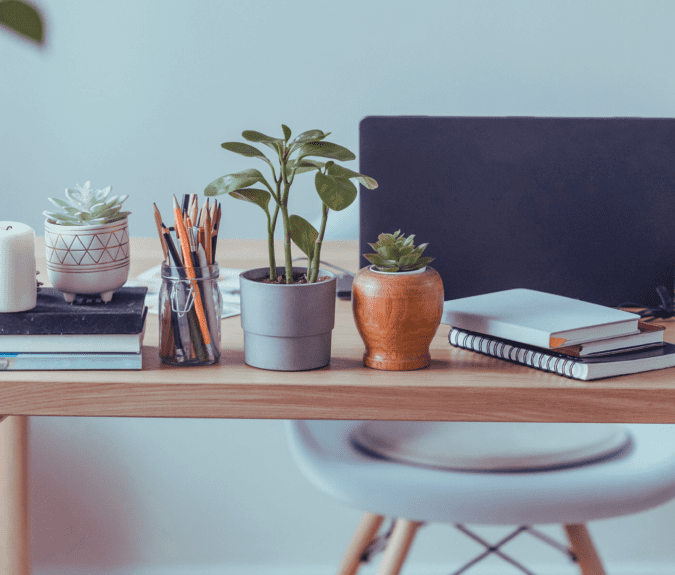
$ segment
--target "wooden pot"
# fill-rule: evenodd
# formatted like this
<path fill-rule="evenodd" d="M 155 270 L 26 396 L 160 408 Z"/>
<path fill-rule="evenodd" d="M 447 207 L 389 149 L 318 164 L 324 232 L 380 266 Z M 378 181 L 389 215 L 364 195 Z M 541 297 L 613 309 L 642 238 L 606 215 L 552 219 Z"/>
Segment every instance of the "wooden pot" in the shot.
<path fill-rule="evenodd" d="M 384 370 L 412 370 L 427 367 L 431 361 L 429 347 L 440 323 L 443 309 L 444 291 L 441 277 L 431 266 L 411 272 L 398 272 L 394 273 L 378 272 L 370 266 L 360 270 L 355 277 L 352 288 L 352 309 L 357 329 L 365 345 L 364 364 L 369 367 Z"/>

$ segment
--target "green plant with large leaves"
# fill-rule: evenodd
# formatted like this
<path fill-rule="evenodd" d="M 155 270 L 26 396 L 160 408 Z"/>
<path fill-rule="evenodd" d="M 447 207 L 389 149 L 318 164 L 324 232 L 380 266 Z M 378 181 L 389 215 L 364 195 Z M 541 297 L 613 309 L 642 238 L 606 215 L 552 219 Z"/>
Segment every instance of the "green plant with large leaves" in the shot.
<path fill-rule="evenodd" d="M 309 261 L 307 275 L 308 283 L 317 281 L 322 244 L 329 210 L 340 211 L 351 205 L 358 195 L 354 179 L 370 190 L 379 186 L 374 179 L 339 165 L 335 161 L 347 161 L 355 159 L 355 154 L 339 145 L 324 140 L 330 134 L 319 130 L 308 130 L 291 140 L 291 129 L 282 124 L 284 138 L 274 138 L 255 131 L 247 130 L 241 134 L 247 141 L 266 145 L 276 153 L 277 160 L 276 165 L 261 151 L 253 145 L 237 142 L 228 142 L 221 144 L 224 149 L 248 157 L 256 158 L 267 163 L 272 173 L 271 184 L 258 169 L 249 169 L 219 178 L 207 186 L 204 191 L 206 196 L 228 194 L 235 198 L 250 202 L 262 208 L 267 218 L 268 244 L 271 281 L 277 280 L 274 244 L 274 234 L 279 213 L 282 219 L 284 233 L 285 283 L 293 283 L 291 247 L 291 240 L 305 253 Z M 322 204 L 322 216 L 319 231 L 302 217 L 288 214 L 289 193 L 296 176 L 308 172 L 315 172 L 315 187 Z M 315 157 L 326 158 L 327 162 L 311 159 Z M 273 208 L 269 207 L 273 200 Z"/>
<path fill-rule="evenodd" d="M 22 37 L 31 41 L 39 45 L 43 45 L 44 41 L 44 27 L 42 17 L 40 11 L 29 3 L 17 0 L 0 0 L 0 26 L 3 26 Z"/>

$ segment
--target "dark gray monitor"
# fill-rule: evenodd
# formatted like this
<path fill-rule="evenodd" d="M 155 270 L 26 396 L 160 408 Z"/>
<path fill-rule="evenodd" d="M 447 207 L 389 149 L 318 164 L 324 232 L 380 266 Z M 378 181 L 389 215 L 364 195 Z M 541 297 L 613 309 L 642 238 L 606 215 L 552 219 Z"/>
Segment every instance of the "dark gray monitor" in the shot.
<path fill-rule="evenodd" d="M 675 119 L 643 118 L 582 118 L 369 116 L 360 123 L 360 171 L 379 181 L 377 190 L 360 189 L 360 252 L 372 252 L 367 243 L 376 241 L 378 233 L 402 230 L 406 235 L 415 234 L 417 243 L 429 242 L 425 255 L 437 258 L 431 265 L 443 276 L 445 300 L 519 287 L 535 289 L 611 306 L 630 300 L 645 305 L 659 304 L 656 288 L 662 284 L 672 295 L 675 272 Z M 360 267 L 369 263 L 361 256 Z"/>

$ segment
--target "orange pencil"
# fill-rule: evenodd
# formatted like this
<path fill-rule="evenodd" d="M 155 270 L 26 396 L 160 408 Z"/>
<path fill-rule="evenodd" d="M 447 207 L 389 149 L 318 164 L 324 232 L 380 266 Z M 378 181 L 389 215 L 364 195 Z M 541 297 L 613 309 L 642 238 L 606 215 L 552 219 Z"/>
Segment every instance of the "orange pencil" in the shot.
<path fill-rule="evenodd" d="M 192 280 L 196 311 L 201 332 L 206 346 L 210 345 L 211 341 L 199 288 L 196 279 L 195 271 L 192 263 L 192 259 L 187 231 L 184 224 L 181 210 L 174 195 L 174 211 L 176 228 L 180 241 L 186 271 L 188 278 Z"/>

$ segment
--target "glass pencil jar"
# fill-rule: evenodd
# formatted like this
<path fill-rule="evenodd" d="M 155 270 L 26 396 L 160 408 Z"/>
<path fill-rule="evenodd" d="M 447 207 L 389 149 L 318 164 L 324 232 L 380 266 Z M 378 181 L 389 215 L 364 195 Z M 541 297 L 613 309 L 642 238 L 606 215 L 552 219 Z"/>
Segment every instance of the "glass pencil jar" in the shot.
<path fill-rule="evenodd" d="M 161 270 L 162 283 L 160 288 L 158 305 L 159 313 L 159 356 L 163 363 L 188 366 L 208 365 L 218 362 L 220 356 L 222 299 L 218 284 L 219 272 L 218 264 L 192 268 L 173 266 L 162 263 Z"/>

